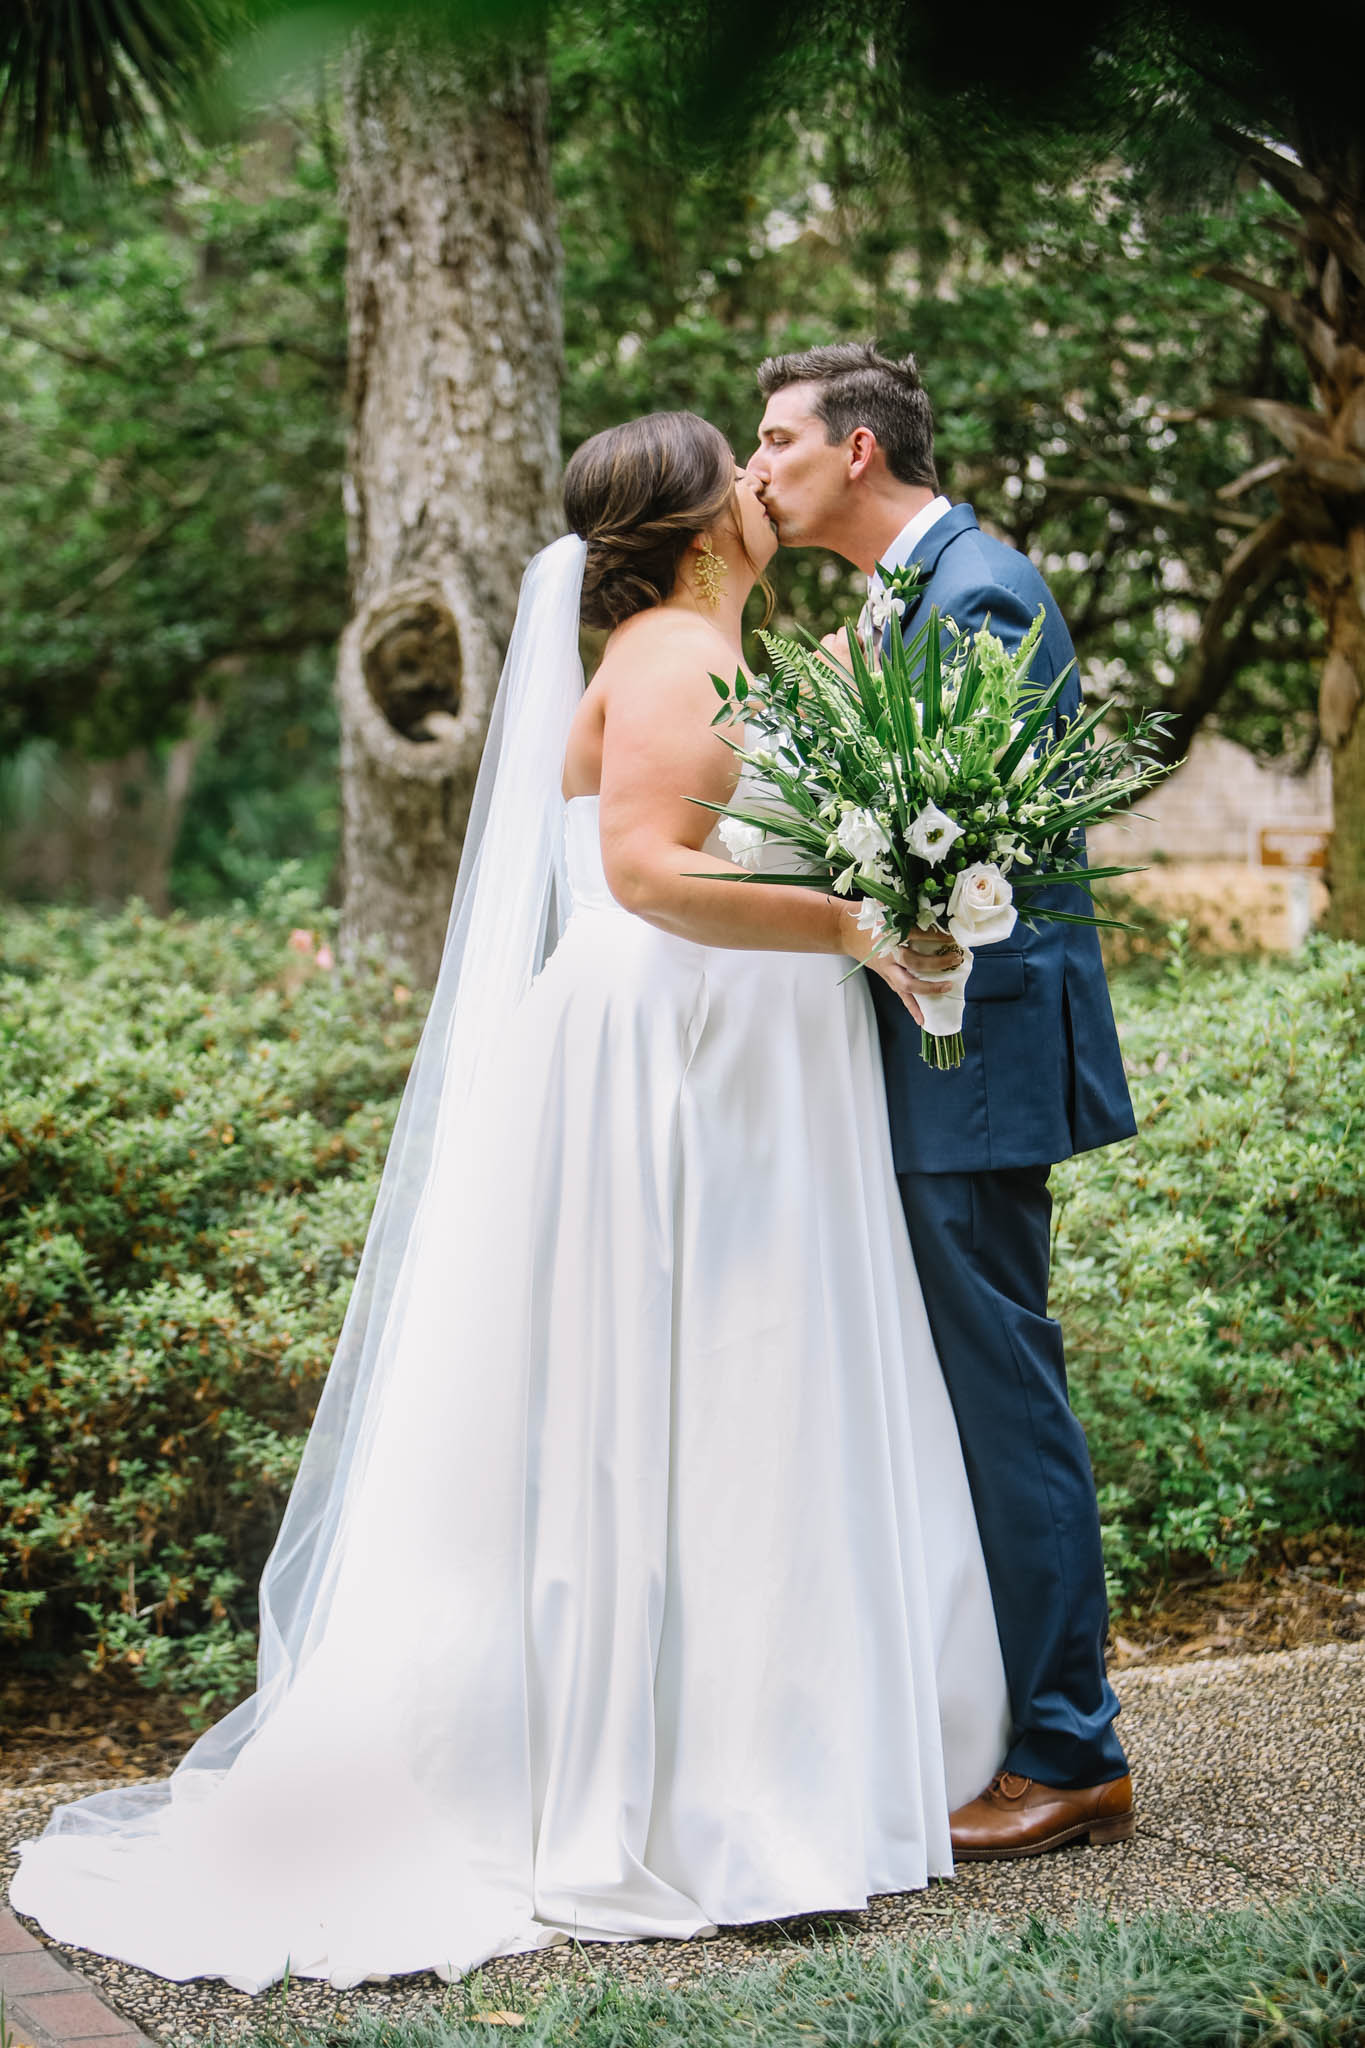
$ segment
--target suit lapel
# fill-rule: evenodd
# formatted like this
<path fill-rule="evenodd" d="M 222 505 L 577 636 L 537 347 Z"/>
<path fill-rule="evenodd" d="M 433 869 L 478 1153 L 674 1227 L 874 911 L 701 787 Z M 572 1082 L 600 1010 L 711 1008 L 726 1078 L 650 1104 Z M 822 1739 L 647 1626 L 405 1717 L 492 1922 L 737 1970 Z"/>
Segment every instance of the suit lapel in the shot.
<path fill-rule="evenodd" d="M 941 558 L 946 549 L 965 532 L 979 531 L 979 524 L 971 505 L 962 504 L 953 507 L 932 525 L 912 550 L 908 559 L 922 568 L 923 576 L 913 604 L 902 617 L 900 624 L 903 638 L 909 639 L 912 625 L 919 615 Z"/>

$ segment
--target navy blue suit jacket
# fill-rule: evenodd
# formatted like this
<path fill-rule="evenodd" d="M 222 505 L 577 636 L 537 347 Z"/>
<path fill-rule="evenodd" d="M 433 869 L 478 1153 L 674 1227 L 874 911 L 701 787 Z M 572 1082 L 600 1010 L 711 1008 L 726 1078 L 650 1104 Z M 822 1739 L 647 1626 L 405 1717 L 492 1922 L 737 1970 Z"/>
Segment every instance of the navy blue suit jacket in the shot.
<path fill-rule="evenodd" d="M 947 1072 L 933 1070 L 921 1059 L 919 1027 L 877 976 L 869 977 L 879 1023 L 896 1169 L 902 1173 L 968 1172 L 1042 1165 L 1134 1135 L 1136 1129 L 1095 929 L 1049 922 L 1030 932 L 1020 920 L 1009 940 L 979 949 L 966 988 L 963 1064 Z M 960 504 L 938 519 L 911 553 L 926 577 L 901 623 L 908 641 L 923 627 L 932 606 L 966 632 L 986 624 L 1008 647 L 1018 646 L 1041 606 L 1046 617 L 1030 680 L 1047 686 L 1074 660 L 1071 639 L 1047 586 L 1024 554 L 982 532 L 970 506 Z M 1074 667 L 1058 706 L 1059 716 L 1074 716 L 1082 701 Z M 1059 907 L 1083 911 L 1089 900 L 1074 887 L 1053 891 Z"/>

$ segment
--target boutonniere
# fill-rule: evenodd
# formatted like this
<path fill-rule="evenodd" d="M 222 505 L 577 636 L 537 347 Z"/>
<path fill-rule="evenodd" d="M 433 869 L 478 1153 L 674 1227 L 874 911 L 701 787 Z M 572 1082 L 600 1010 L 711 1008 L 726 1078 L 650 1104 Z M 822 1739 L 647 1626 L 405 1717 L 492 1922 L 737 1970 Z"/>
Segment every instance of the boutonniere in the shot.
<path fill-rule="evenodd" d="M 868 601 L 867 615 L 871 631 L 880 639 L 893 620 L 900 621 L 917 600 L 926 579 L 923 567 L 919 562 L 912 561 L 890 570 L 878 563 L 875 572 L 882 586 Z"/>

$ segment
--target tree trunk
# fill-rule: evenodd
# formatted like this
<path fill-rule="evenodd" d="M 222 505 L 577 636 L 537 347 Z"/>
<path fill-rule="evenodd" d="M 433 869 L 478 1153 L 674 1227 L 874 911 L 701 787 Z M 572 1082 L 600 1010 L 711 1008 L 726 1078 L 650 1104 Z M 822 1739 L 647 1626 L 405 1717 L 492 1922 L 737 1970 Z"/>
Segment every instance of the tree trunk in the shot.
<path fill-rule="evenodd" d="M 420 980 L 434 980 L 480 754 L 526 560 L 559 530 L 560 255 L 553 225 L 544 69 L 538 51 L 505 43 L 460 49 L 384 41 L 357 50 L 347 84 L 348 315 L 352 422 L 346 493 L 354 612 L 339 648 L 343 817 L 343 950 L 376 946 Z"/>
<path fill-rule="evenodd" d="M 143 747 L 115 759 L 90 760 L 74 754 L 38 754 L 32 765 L 33 782 L 15 816 L 0 826 L 0 890 L 22 899 L 45 901 L 73 900 L 102 909 L 115 909 L 130 897 L 138 897 L 159 915 L 170 911 L 170 871 L 198 757 L 211 738 L 218 715 L 213 705 L 197 703 L 188 732 L 160 757 Z"/>
<path fill-rule="evenodd" d="M 1294 136 L 1295 158 L 1257 138 L 1221 131 L 1242 150 L 1261 177 L 1297 211 L 1305 280 L 1297 294 L 1216 266 L 1209 272 L 1259 300 L 1294 334 L 1303 351 L 1317 404 L 1315 411 L 1270 400 L 1225 400 L 1221 410 L 1240 412 L 1270 428 L 1287 452 L 1273 483 L 1296 555 L 1307 571 L 1310 598 L 1328 628 L 1319 699 L 1319 723 L 1333 760 L 1334 834 L 1328 874 L 1331 893 L 1326 925 L 1338 936 L 1365 942 L 1365 691 L 1365 150 L 1354 127 L 1339 134 L 1308 119 Z"/>
<path fill-rule="evenodd" d="M 1326 927 L 1338 936 L 1365 941 L 1365 719 L 1359 711 L 1365 682 L 1365 518 L 1350 533 L 1341 556 L 1341 575 L 1326 604 L 1329 618 L 1329 649 L 1320 686 L 1320 725 L 1332 759 L 1334 829 L 1328 868 L 1330 895 Z"/>

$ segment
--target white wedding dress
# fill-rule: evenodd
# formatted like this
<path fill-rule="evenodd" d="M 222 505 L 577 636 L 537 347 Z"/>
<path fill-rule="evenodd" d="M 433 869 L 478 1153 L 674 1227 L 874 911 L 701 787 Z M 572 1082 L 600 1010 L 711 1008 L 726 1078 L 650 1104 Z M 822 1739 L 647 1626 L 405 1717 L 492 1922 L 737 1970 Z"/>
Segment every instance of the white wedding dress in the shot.
<path fill-rule="evenodd" d="M 713 1926 L 862 1904 L 950 1872 L 949 1807 L 979 1791 L 1005 1752 L 1009 1715 L 992 1609 L 953 1419 L 928 1329 L 894 1184 L 872 1003 L 836 957 L 713 950 L 665 934 L 615 904 L 601 870 L 596 798 L 575 799 L 564 812 L 573 913 L 556 950 L 517 1006 L 457 1147 L 438 1134 L 393 1338 L 391 1370 L 347 1504 L 316 1629 L 283 1693 L 227 1770 L 181 1773 L 140 1812 L 72 1826 L 77 1807 L 24 1852 L 12 1902 L 55 1937 L 178 1979 L 209 1975 L 255 1991 L 289 1971 L 338 1984 L 429 1967 L 454 1976 L 492 1957 L 566 1938 L 688 1937 Z"/>

